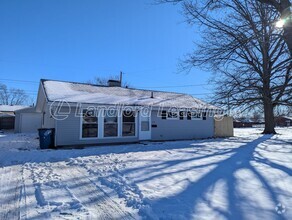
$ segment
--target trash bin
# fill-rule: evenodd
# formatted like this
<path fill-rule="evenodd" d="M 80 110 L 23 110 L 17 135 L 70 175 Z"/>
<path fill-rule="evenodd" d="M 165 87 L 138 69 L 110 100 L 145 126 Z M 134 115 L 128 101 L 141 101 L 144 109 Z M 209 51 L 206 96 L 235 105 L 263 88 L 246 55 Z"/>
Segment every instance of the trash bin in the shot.
<path fill-rule="evenodd" d="M 54 137 L 55 129 L 53 128 L 40 128 L 42 129 L 38 129 L 40 145 L 40 148 L 43 149 L 53 148 L 54 146 Z"/>

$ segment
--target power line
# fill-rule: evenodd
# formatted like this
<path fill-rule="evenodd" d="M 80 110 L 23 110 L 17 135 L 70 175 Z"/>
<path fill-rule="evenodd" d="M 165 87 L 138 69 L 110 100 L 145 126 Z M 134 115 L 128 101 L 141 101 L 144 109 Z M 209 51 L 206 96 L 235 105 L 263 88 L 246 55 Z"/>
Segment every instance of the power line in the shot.
<path fill-rule="evenodd" d="M 198 93 L 196 94 L 189 94 L 191 95 L 195 95 L 193 96 L 200 95 L 210 95 L 215 93 Z"/>
<path fill-rule="evenodd" d="M 210 86 L 214 84 L 211 83 L 207 83 L 209 84 L 195 84 L 179 85 L 163 86 L 155 86 L 151 87 L 153 86 L 147 87 L 140 87 L 144 89 L 145 88 L 177 88 L 181 87 L 181 88 L 185 87 L 189 87 L 206 86 Z M 39 83 L 39 81 L 35 81 L 23 80 L 7 79 L 8 78 L 2 79 L 0 77 L 0 81 L 9 81 L 13 82 L 30 83 Z"/>
<path fill-rule="evenodd" d="M 14 82 L 29 83 L 38 83 L 40 82 L 34 81 L 22 80 L 8 79 L 0 79 L 0 81 L 7 81 Z"/>
<path fill-rule="evenodd" d="M 177 88 L 182 87 L 180 88 L 186 87 L 190 87 L 205 86 L 209 86 L 213 84 L 193 84 L 191 85 L 178 85 L 164 86 L 150 87 L 140 87 L 143 88 Z"/>

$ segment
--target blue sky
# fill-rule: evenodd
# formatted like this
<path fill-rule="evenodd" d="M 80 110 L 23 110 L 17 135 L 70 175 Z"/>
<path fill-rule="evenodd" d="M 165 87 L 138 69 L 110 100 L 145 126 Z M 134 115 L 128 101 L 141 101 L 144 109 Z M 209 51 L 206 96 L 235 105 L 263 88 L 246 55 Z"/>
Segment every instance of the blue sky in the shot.
<path fill-rule="evenodd" d="M 178 6 L 168 5 L 155 5 L 153 0 L 15 0 L 0 0 L 0 82 L 4 83 L 11 87 L 22 88 L 31 95 L 35 94 L 38 86 L 37 82 L 42 78 L 84 82 L 98 76 L 117 75 L 121 69 L 125 73 L 124 79 L 136 88 L 145 88 L 194 94 L 199 98 L 207 98 L 202 93 L 210 93 L 210 86 L 180 87 L 167 87 L 171 86 L 179 86 L 197 84 L 206 84 L 210 74 L 194 68 L 189 74 L 183 73 L 177 73 L 177 65 L 186 53 L 192 51 L 194 44 L 199 38 L 199 32 L 186 24 Z M 9 80 L 24 80 L 33 82 L 18 82 Z"/>

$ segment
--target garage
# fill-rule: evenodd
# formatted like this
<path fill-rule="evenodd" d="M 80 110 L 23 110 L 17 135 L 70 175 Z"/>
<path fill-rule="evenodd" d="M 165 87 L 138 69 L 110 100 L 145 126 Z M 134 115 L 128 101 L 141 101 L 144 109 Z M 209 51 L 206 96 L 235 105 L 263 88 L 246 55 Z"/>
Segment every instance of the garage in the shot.
<path fill-rule="evenodd" d="M 28 108 L 20 110 L 15 112 L 15 132 L 20 133 L 30 133 L 37 132 L 37 129 L 41 127 L 41 113 L 38 113 L 36 112 L 34 107 L 30 107 L 32 108 Z"/>
<path fill-rule="evenodd" d="M 0 105 L 0 130 L 13 130 L 15 125 L 15 113 L 16 111 L 28 108 L 28 106 L 14 105 Z"/>
<path fill-rule="evenodd" d="M 13 116 L 6 114 L 8 115 L 0 115 L 0 129 L 4 129 L 7 130 L 14 129 L 14 125 L 15 119 L 14 114 Z"/>

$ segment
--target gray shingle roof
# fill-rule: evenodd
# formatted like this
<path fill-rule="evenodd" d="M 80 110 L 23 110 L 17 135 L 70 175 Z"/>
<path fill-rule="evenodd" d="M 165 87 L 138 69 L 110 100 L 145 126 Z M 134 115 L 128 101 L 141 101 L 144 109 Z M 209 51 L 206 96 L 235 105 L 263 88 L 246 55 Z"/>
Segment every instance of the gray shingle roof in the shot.
<path fill-rule="evenodd" d="M 121 104 L 119 105 L 140 106 L 167 107 L 185 108 L 216 109 L 218 108 L 193 97 L 190 95 L 178 93 L 136 89 L 128 88 L 116 87 L 100 86 L 89 84 L 71 82 L 67 82 L 50 80 L 42 80 L 43 85 L 48 99 L 50 101 L 64 101 L 76 103 L 101 104 L 114 105 Z M 153 98 L 150 97 L 153 92 Z"/>

